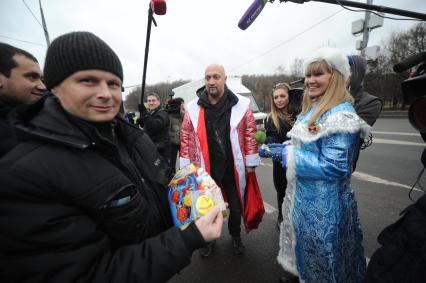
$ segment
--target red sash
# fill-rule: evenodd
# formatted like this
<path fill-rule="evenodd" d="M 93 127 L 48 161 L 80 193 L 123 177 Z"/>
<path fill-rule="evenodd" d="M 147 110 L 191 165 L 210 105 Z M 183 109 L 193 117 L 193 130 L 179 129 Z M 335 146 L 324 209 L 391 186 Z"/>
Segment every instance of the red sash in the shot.
<path fill-rule="evenodd" d="M 211 173 L 210 164 L 209 153 L 207 136 L 205 124 L 205 109 L 202 107 L 200 107 L 198 122 L 197 129 L 197 133 L 203 158 L 204 160 L 205 169 L 210 175 Z"/>
<path fill-rule="evenodd" d="M 245 206 L 243 210 L 243 214 L 245 229 L 247 233 L 253 229 L 257 229 L 262 220 L 265 211 L 261 194 L 255 173 L 251 172 L 246 174 Z M 211 173 L 208 143 L 206 130 L 205 123 L 205 110 L 202 106 L 200 108 L 197 129 L 197 133 L 203 158 L 204 160 L 205 169 L 210 175 Z M 234 166 L 236 182 L 238 193 L 241 198 L 239 187 L 239 182 L 238 173 Z M 226 195 L 223 191 L 223 188 L 221 188 L 225 201 L 226 199 Z"/>

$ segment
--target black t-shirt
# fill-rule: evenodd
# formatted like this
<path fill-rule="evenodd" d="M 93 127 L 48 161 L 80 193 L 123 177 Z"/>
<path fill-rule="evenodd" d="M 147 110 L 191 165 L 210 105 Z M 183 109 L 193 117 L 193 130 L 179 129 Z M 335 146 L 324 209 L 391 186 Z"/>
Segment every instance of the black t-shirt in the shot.
<path fill-rule="evenodd" d="M 205 124 L 206 128 L 209 151 L 211 174 L 214 180 L 219 183 L 227 170 L 232 170 L 233 166 L 232 151 L 230 137 L 230 120 L 232 107 L 238 102 L 238 98 L 231 92 L 225 88 L 225 92 L 221 99 L 214 105 L 210 104 L 207 98 L 207 93 L 204 91 L 200 96 L 198 104 L 205 108 Z"/>

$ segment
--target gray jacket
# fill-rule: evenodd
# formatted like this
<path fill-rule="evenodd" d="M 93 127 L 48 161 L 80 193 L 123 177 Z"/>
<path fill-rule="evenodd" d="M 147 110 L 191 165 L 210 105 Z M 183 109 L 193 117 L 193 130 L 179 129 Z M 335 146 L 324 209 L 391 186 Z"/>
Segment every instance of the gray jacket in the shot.
<path fill-rule="evenodd" d="M 173 113 L 169 114 L 170 124 L 169 132 L 170 138 L 170 142 L 175 145 L 180 145 L 180 135 L 181 127 L 184 116 L 185 113 L 181 111 L 177 113 Z"/>

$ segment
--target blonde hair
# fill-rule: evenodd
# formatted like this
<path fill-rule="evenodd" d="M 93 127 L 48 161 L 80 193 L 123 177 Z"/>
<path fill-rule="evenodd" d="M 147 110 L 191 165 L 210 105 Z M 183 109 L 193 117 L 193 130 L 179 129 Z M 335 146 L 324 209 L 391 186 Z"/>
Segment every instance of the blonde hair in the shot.
<path fill-rule="evenodd" d="M 331 73 L 329 84 L 324 94 L 314 100 L 313 98 L 309 97 L 307 88 L 305 88 L 302 105 L 302 114 L 306 114 L 311 108 L 314 102 L 318 103 L 317 109 L 315 110 L 308 123 L 308 126 L 314 125 L 318 117 L 319 117 L 332 108 L 339 104 L 343 102 L 349 102 L 353 104 L 354 102 L 353 98 L 347 90 L 345 82 L 343 75 L 336 70 L 331 67 L 325 60 L 320 60 L 311 63 L 307 66 L 305 72 L 305 76 L 308 76 L 312 74 Z"/>
<path fill-rule="evenodd" d="M 282 89 L 286 91 L 288 96 L 288 101 L 290 101 L 289 92 L 291 88 L 287 83 L 277 83 L 273 88 L 271 96 L 271 111 L 270 116 L 272 119 L 274 125 L 278 132 L 281 132 L 281 125 L 280 120 L 283 120 L 292 125 L 293 123 L 288 112 L 288 103 L 282 110 L 275 106 L 273 93 L 278 89 Z"/>

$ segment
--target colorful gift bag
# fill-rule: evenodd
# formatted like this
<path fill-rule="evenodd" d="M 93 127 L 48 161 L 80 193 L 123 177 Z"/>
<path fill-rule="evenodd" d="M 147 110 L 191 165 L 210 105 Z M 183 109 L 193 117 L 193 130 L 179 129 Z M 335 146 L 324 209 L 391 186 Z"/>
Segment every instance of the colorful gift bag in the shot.
<path fill-rule="evenodd" d="M 170 182 L 168 188 L 168 198 L 174 223 L 176 227 L 184 228 L 190 223 L 196 219 L 206 214 L 217 204 L 221 209 L 223 214 L 226 215 L 226 208 L 221 191 L 209 174 L 204 169 L 192 164 L 190 164 L 179 170 Z"/>

